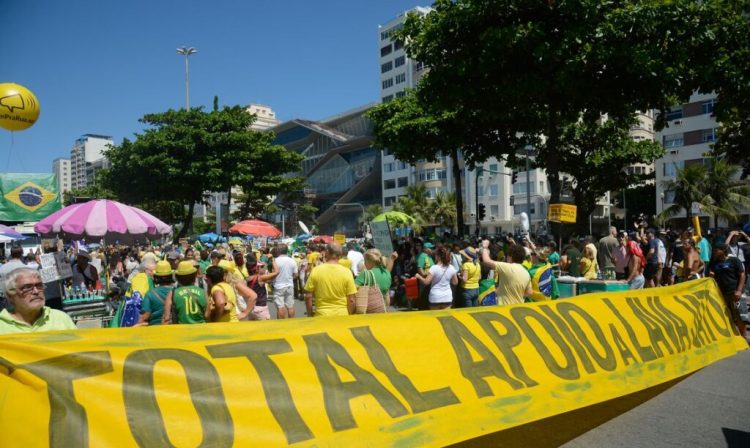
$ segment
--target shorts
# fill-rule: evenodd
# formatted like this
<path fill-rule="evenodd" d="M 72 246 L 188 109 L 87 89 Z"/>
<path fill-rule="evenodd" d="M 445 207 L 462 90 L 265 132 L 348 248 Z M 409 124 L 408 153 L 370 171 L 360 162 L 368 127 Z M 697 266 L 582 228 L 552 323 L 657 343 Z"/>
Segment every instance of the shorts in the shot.
<path fill-rule="evenodd" d="M 741 320 L 740 313 L 738 307 L 738 302 L 735 302 L 733 298 L 733 292 L 726 293 L 722 291 L 722 296 L 729 311 L 729 313 L 733 322 L 737 322 Z"/>
<path fill-rule="evenodd" d="M 634 289 L 643 289 L 645 282 L 644 276 L 643 275 L 639 275 L 630 280 L 629 285 L 629 289 L 633 290 Z"/>
<path fill-rule="evenodd" d="M 266 306 L 255 306 L 251 312 L 249 316 L 251 320 L 270 320 L 270 315 L 269 308 L 266 304 Z"/>
<path fill-rule="evenodd" d="M 285 307 L 290 309 L 294 307 L 294 286 L 287 286 L 289 287 L 276 288 L 274 289 L 273 300 L 277 308 Z"/>
<path fill-rule="evenodd" d="M 647 263 L 644 269 L 643 276 L 644 276 L 646 280 L 650 280 L 655 279 L 658 271 L 659 267 L 658 263 Z"/>

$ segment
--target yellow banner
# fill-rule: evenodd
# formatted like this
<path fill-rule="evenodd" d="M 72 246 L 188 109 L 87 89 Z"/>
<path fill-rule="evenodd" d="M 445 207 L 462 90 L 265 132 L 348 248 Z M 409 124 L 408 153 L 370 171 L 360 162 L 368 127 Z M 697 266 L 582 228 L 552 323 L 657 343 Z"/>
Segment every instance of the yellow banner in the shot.
<path fill-rule="evenodd" d="M 282 446 L 439 446 L 474 438 L 620 397 L 678 378 L 748 347 L 742 338 L 734 335 L 724 302 L 711 278 L 665 288 L 619 293 L 590 294 L 571 299 L 512 306 L 259 322 L 86 330 L 2 336 L 0 343 L 0 446 L 98 447 L 103 446 Z"/>
<path fill-rule="evenodd" d="M 548 221 L 554 222 L 569 223 L 575 223 L 577 218 L 577 206 L 570 204 L 550 204 L 548 211 Z"/>

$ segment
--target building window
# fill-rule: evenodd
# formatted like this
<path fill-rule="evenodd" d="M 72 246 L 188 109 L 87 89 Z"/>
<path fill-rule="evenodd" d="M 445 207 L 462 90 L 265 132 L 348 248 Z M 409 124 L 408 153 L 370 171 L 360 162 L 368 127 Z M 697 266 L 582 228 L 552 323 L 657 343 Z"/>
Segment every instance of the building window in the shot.
<path fill-rule="evenodd" d="M 664 148 L 673 148 L 680 147 L 684 145 L 684 141 L 683 134 L 675 134 L 671 135 L 664 136 Z"/>
<path fill-rule="evenodd" d="M 391 53 L 392 51 L 392 45 L 390 44 L 387 45 L 381 48 L 380 53 L 381 53 L 381 57 L 383 57 Z"/>
<path fill-rule="evenodd" d="M 393 80 L 393 78 L 388 78 L 390 79 L 383 80 L 382 83 L 382 88 L 385 89 L 392 87 L 394 85 Z"/>
<path fill-rule="evenodd" d="M 514 214 L 517 215 L 523 212 L 526 212 L 528 216 L 532 217 L 535 213 L 535 204 L 533 203 L 531 204 L 530 209 L 526 206 L 528 205 L 524 203 L 522 204 L 518 204 L 514 205 Z"/>
<path fill-rule="evenodd" d="M 394 51 L 403 48 L 403 41 L 399 39 L 394 42 L 393 47 Z"/>
<path fill-rule="evenodd" d="M 382 102 L 384 103 L 391 102 L 389 101 L 393 100 L 393 95 L 389 95 L 382 97 Z"/>
<path fill-rule="evenodd" d="M 408 177 L 402 177 L 398 178 L 398 186 L 399 188 L 408 186 Z"/>
<path fill-rule="evenodd" d="M 492 197 L 497 197 L 498 195 L 498 186 L 497 184 L 493 184 L 491 185 L 490 186 L 490 192 L 489 196 Z"/>
<path fill-rule="evenodd" d="M 684 165 L 684 161 L 680 161 L 676 162 L 665 162 L 663 165 L 663 173 L 664 177 L 676 177 L 677 171 L 682 169 Z"/>
<path fill-rule="evenodd" d="M 383 171 L 386 172 L 392 172 L 394 169 L 394 163 L 390 162 L 388 163 L 384 163 L 383 167 Z"/>
<path fill-rule="evenodd" d="M 397 164 L 397 169 L 400 170 L 407 169 L 408 167 L 407 163 L 402 161 L 398 161 Z"/>
<path fill-rule="evenodd" d="M 484 196 L 484 186 L 480 185 L 479 184 L 477 191 L 477 196 L 481 197 Z"/>
<path fill-rule="evenodd" d="M 683 117 L 683 112 L 681 107 L 673 109 L 672 109 L 666 112 L 666 120 L 669 121 L 679 119 Z"/>
<path fill-rule="evenodd" d="M 716 101 L 715 99 L 711 99 L 701 103 L 702 114 L 712 114 L 714 111 Z"/>
<path fill-rule="evenodd" d="M 395 79 L 395 83 L 398 84 L 404 83 L 406 79 L 405 73 L 401 73 L 401 74 L 396 75 Z"/>
<path fill-rule="evenodd" d="M 417 62 L 416 67 L 416 71 L 420 71 L 424 69 L 425 67 L 423 63 L 421 62 Z"/>
<path fill-rule="evenodd" d="M 489 171 L 494 172 L 498 172 L 498 165 L 496 164 L 490 164 L 489 167 Z"/>
<path fill-rule="evenodd" d="M 526 186 L 527 186 L 526 182 L 525 181 L 521 181 L 514 184 L 513 185 L 513 193 L 516 194 L 525 194 L 527 190 Z M 531 190 L 530 193 L 533 194 L 535 193 L 535 187 L 534 183 L 530 183 Z"/>
<path fill-rule="evenodd" d="M 384 198 L 384 202 L 385 206 L 392 206 L 396 201 L 396 197 L 392 196 L 390 196 Z"/>
<path fill-rule="evenodd" d="M 499 206 L 497 205 L 491 205 L 490 208 L 490 213 L 491 217 L 498 217 L 499 215 Z"/>
<path fill-rule="evenodd" d="M 418 180 L 425 181 L 445 179 L 447 178 L 447 174 L 445 169 L 438 169 L 437 168 L 433 169 L 423 170 L 419 172 Z"/>
<path fill-rule="evenodd" d="M 384 189 L 392 189 L 396 188 L 396 183 L 395 179 L 387 179 L 389 180 L 384 180 Z"/>
<path fill-rule="evenodd" d="M 397 97 L 395 98 L 401 98 L 405 96 L 406 94 L 406 92 L 402 90 L 403 91 L 396 92 L 395 96 Z"/>
<path fill-rule="evenodd" d="M 717 129 L 712 129 L 702 130 L 702 141 L 705 143 L 715 142 L 717 138 Z"/>
<path fill-rule="evenodd" d="M 402 56 L 397 57 L 394 61 L 394 63 L 395 67 L 399 67 L 405 64 L 405 56 L 402 55 Z"/>
<path fill-rule="evenodd" d="M 393 69 L 393 62 L 391 61 L 389 61 L 381 65 L 381 73 L 385 73 Z"/>

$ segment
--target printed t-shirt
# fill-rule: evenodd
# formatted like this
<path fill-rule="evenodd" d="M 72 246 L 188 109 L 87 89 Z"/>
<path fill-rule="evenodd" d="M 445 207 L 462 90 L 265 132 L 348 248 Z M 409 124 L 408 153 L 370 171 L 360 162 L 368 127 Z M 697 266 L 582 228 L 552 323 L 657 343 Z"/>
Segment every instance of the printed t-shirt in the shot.
<path fill-rule="evenodd" d="M 721 261 L 717 261 L 712 264 L 710 268 L 719 287 L 725 297 L 730 297 L 736 289 L 741 275 L 744 271 L 744 265 L 735 257 L 728 257 Z"/>
<path fill-rule="evenodd" d="M 467 279 L 463 287 L 468 290 L 475 289 L 479 289 L 479 282 L 481 278 L 481 268 L 478 263 L 470 262 L 465 262 L 462 266 L 462 270 L 467 273 Z"/>
<path fill-rule="evenodd" d="M 430 267 L 434 265 L 435 263 L 431 256 L 424 252 L 421 252 L 417 258 L 417 264 L 418 268 L 422 268 L 425 272 L 429 271 Z"/>
<path fill-rule="evenodd" d="M 237 297 L 233 287 L 224 281 L 213 286 L 211 290 L 211 294 L 220 289 L 224 294 L 226 302 L 225 310 L 230 311 L 224 314 L 219 318 L 218 322 L 239 322 L 237 315 Z"/>
<path fill-rule="evenodd" d="M 357 290 L 352 274 L 350 270 L 338 264 L 325 263 L 318 266 L 312 271 L 305 287 L 305 291 L 314 293 L 316 306 L 315 313 L 316 316 L 348 315 L 348 296 L 356 294 Z"/>
<path fill-rule="evenodd" d="M 142 302 L 141 307 L 142 313 L 148 312 L 151 313 L 148 322 L 149 325 L 161 325 L 162 318 L 164 310 L 164 303 L 172 287 L 170 286 L 157 286 L 148 292 Z"/>
<path fill-rule="evenodd" d="M 522 265 L 515 263 L 495 262 L 495 273 L 499 276 L 499 280 L 496 291 L 498 303 L 507 305 L 512 304 L 524 303 L 524 298 L 525 292 L 531 281 L 530 273 Z"/>
<path fill-rule="evenodd" d="M 174 304 L 178 314 L 178 322 L 181 324 L 189 324 L 206 323 L 204 313 L 207 306 L 207 300 L 204 290 L 193 285 L 188 286 L 181 286 L 175 289 L 173 296 Z"/>

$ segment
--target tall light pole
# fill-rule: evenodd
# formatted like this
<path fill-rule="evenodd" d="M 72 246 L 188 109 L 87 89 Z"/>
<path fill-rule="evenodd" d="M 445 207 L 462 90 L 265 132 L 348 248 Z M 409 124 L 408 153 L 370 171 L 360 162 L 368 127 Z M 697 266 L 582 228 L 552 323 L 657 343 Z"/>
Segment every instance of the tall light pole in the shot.
<path fill-rule="evenodd" d="M 188 60 L 190 55 L 197 53 L 197 50 L 193 47 L 187 47 L 183 46 L 176 49 L 178 54 L 185 56 L 185 78 L 186 100 L 186 104 L 185 109 L 189 110 L 190 106 L 189 105 L 189 62 Z"/>

